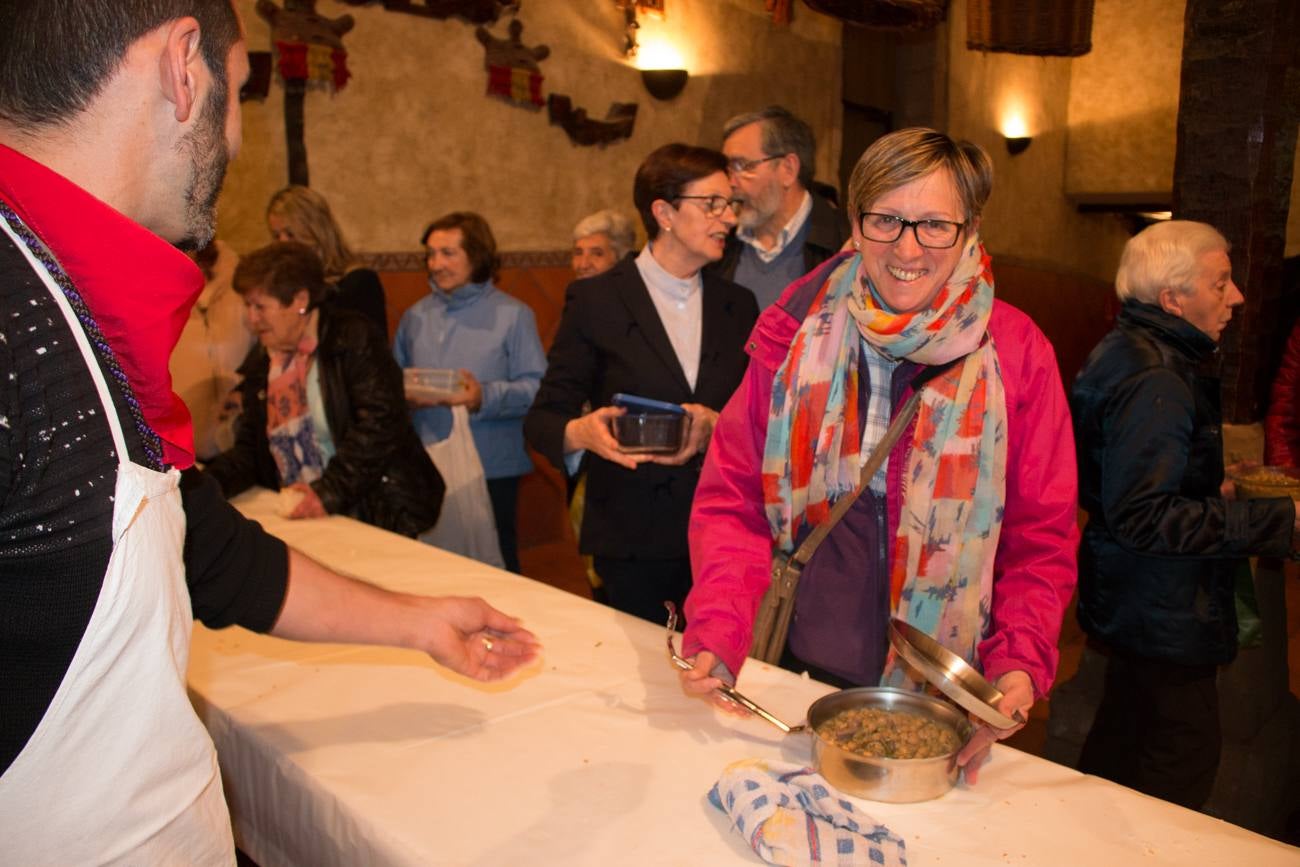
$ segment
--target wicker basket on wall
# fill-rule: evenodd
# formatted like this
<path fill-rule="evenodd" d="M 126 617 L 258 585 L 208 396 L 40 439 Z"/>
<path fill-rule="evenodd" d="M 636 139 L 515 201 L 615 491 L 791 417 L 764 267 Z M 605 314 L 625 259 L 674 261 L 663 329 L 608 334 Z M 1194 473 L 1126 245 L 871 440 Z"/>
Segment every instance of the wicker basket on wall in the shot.
<path fill-rule="evenodd" d="M 832 16 L 850 24 L 881 29 L 918 30 L 930 28 L 943 21 L 946 16 L 948 0 L 804 0 L 805 4 L 815 11 Z"/>
<path fill-rule="evenodd" d="M 1091 51 L 1091 34 L 1094 0 L 967 0 L 967 47 L 973 50 L 1049 56 L 1078 56 Z"/>

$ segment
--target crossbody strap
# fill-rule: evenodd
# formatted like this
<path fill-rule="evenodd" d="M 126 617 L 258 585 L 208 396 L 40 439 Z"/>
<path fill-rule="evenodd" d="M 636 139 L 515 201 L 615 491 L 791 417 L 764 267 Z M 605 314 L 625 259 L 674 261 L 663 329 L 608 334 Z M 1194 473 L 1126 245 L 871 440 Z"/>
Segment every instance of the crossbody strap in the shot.
<path fill-rule="evenodd" d="M 894 417 L 884 436 L 874 449 L 862 469 L 857 490 L 850 495 L 842 496 L 833 506 L 827 519 L 812 530 L 790 559 L 786 569 L 801 571 L 813 555 L 816 549 L 849 510 L 859 497 L 869 486 L 870 481 L 895 445 L 917 411 L 922 395 L 922 390 L 917 388 Z"/>

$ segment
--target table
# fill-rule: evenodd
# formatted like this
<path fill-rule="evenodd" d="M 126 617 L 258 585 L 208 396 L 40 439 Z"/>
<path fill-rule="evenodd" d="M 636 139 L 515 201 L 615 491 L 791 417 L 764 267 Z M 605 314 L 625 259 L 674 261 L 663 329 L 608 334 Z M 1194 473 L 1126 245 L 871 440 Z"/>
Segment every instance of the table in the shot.
<path fill-rule="evenodd" d="M 504 683 L 484 685 L 445 671 L 415 651 L 294 643 L 237 629 L 210 631 L 196 624 L 189 679 L 192 700 L 217 745 L 238 844 L 263 867 L 286 865 L 707 865 L 761 863 L 704 797 L 725 764 L 751 756 L 809 764 L 808 735 L 785 736 L 761 721 L 732 719 L 681 693 L 666 654 L 663 629 L 545 585 L 340 517 L 292 522 L 274 517 L 275 495 L 259 490 L 239 497 L 237 507 L 285 540 L 332 567 L 394 589 L 435 594 L 478 594 L 525 621 L 546 646 L 540 663 Z M 936 801 L 908 806 L 859 801 L 857 805 L 906 839 L 910 865 L 1224 864 L 1300 865 L 1300 849 L 999 745 L 975 789 L 961 785 Z M 752 660 L 743 672 L 739 688 L 789 722 L 801 721 L 808 704 L 832 688 Z"/>

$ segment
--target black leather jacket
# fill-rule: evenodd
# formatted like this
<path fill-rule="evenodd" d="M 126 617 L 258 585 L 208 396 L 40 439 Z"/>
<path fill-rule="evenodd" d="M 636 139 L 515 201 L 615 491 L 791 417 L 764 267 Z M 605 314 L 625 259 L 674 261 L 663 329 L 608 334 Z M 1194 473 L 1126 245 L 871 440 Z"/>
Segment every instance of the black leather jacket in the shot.
<path fill-rule="evenodd" d="M 1290 499 L 1226 501 L 1219 494 L 1224 475 L 1219 381 L 1197 370 L 1217 349 L 1211 338 L 1185 321 L 1149 304 L 1126 302 L 1115 326 L 1092 352 L 1070 391 L 1078 454 L 1080 505 L 1090 513 L 1080 546 L 1078 620 L 1086 632 L 1114 648 L 1140 656 L 1190 665 L 1222 664 L 1233 659 L 1237 648 L 1233 579 L 1242 557 L 1288 554 L 1295 512 Z"/>
<path fill-rule="evenodd" d="M 438 517 L 446 485 L 413 430 L 405 400 L 401 373 L 381 334 L 364 318 L 349 310 L 322 306 L 316 355 L 325 413 L 336 452 L 313 487 L 327 512 L 344 515 L 412 537 L 432 527 Z M 281 486 L 278 471 L 268 445 L 266 403 L 269 357 L 259 344 L 241 367 L 243 411 L 238 424 L 235 445 L 205 467 L 217 480 L 228 498 L 256 484 L 275 490 Z"/>

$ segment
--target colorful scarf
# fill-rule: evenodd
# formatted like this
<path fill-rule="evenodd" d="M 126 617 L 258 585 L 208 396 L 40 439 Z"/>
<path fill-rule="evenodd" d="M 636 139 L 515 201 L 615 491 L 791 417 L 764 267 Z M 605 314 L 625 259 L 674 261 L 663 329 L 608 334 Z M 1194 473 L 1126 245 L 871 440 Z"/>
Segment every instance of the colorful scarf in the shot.
<path fill-rule="evenodd" d="M 888 355 L 933 367 L 957 361 L 925 384 L 903 473 L 904 494 L 897 532 L 891 547 L 891 603 L 896 615 L 928 633 L 972 664 L 978 664 L 976 647 L 988 628 L 994 562 L 1005 499 L 1007 417 L 1003 385 L 994 346 L 985 333 L 994 298 L 990 260 L 976 236 L 970 237 L 948 282 L 925 310 L 897 315 L 880 307 L 861 269 L 860 253 L 835 268 L 819 291 L 774 380 L 762 472 L 765 507 L 776 550 L 789 554 L 803 533 L 825 520 L 836 499 L 857 490 L 861 461 L 858 352 L 861 338 Z M 882 682 L 900 685 L 906 678 L 891 657 Z"/>
<path fill-rule="evenodd" d="M 270 361 L 267 388 L 267 430 L 270 449 L 277 466 L 282 487 L 298 482 L 310 483 L 320 478 L 324 468 L 323 455 L 316 432 L 308 400 L 307 380 L 317 346 L 316 317 L 314 312 L 305 333 L 294 351 L 268 351 Z"/>

